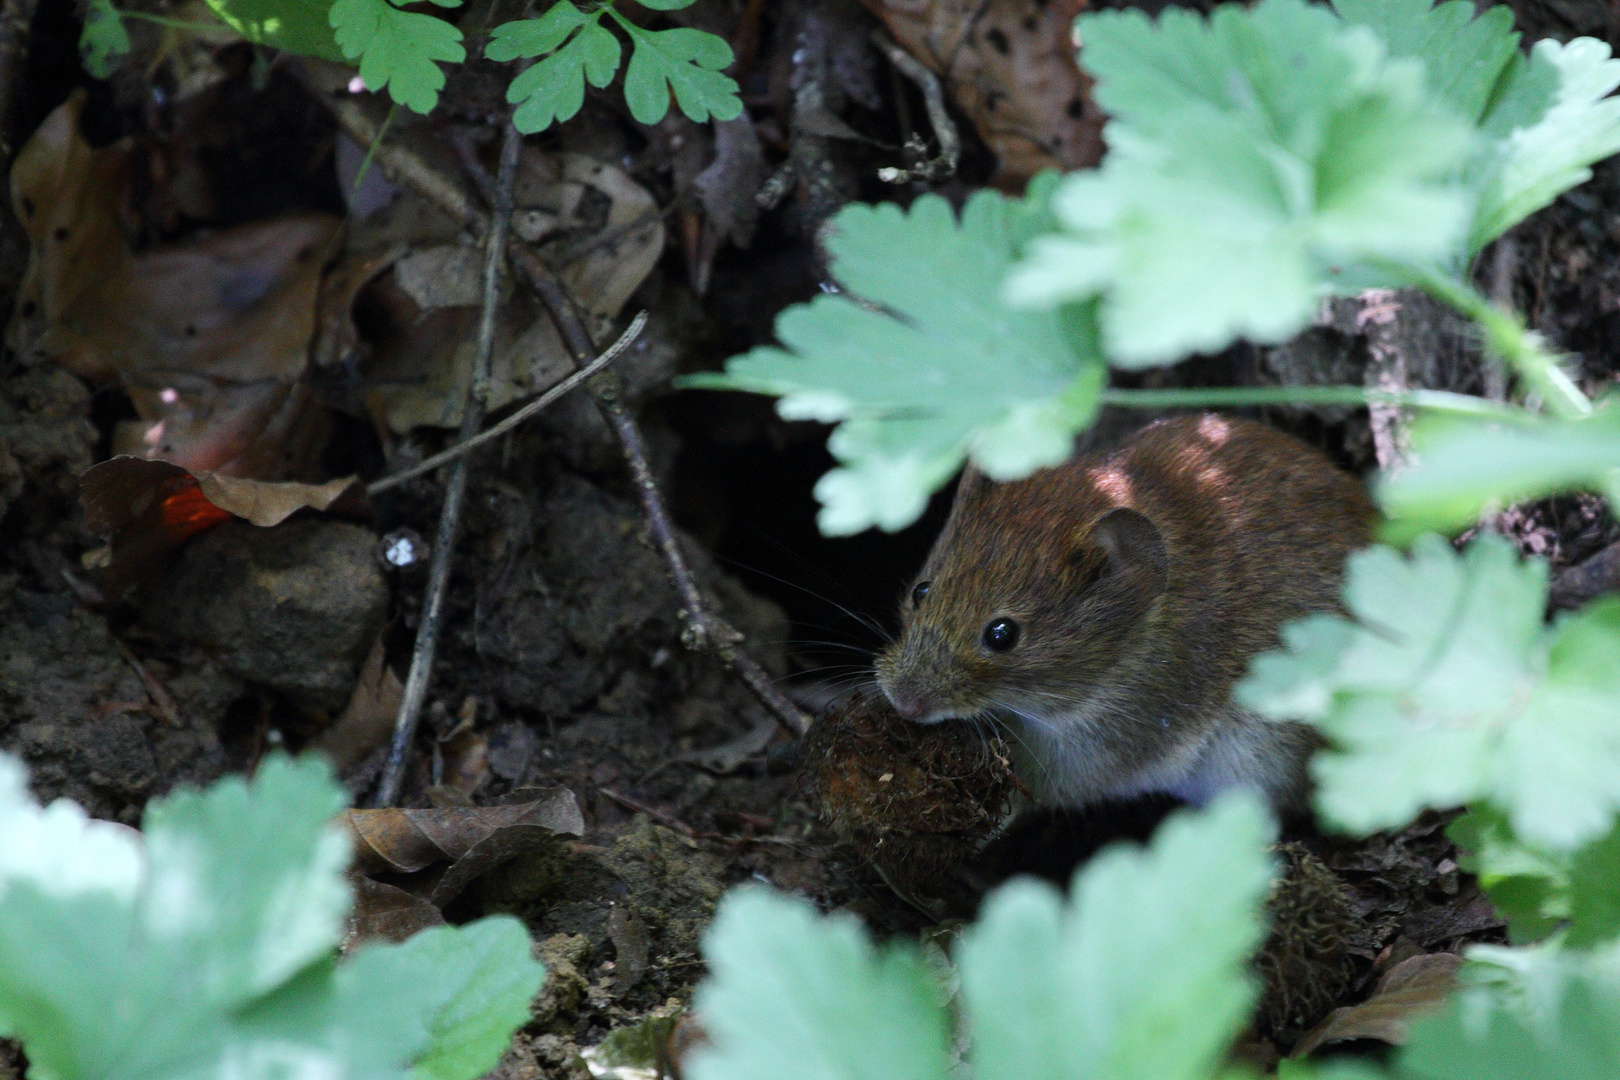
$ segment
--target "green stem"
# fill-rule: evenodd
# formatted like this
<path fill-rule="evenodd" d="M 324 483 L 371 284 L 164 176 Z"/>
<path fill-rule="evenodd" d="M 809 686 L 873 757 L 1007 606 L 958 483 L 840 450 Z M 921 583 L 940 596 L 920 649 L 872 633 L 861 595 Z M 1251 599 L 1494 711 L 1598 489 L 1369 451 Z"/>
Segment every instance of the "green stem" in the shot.
<path fill-rule="evenodd" d="M 115 9 L 117 15 L 122 18 L 128 18 L 153 23 L 165 27 L 199 33 L 230 29 L 223 22 L 201 22 L 178 20 L 138 11 Z"/>
<path fill-rule="evenodd" d="M 1531 416 L 1523 410 L 1476 396 L 1443 391 L 1421 390 L 1394 392 L 1356 386 L 1300 386 L 1296 387 L 1250 387 L 1171 389 L 1103 389 L 1101 399 L 1104 404 L 1128 408 L 1169 408 L 1276 405 L 1321 406 L 1354 406 L 1385 404 L 1516 422 Z"/>
<path fill-rule="evenodd" d="M 393 102 L 376 134 L 368 148 L 360 166 L 357 171 L 353 182 L 352 191 L 359 192 L 362 181 L 373 161 L 386 133 L 394 120 L 399 107 L 399 103 Z"/>
<path fill-rule="evenodd" d="M 1557 356 L 1544 347 L 1539 335 L 1527 329 L 1517 317 L 1498 308 L 1468 284 L 1431 270 L 1418 273 L 1417 284 L 1427 293 L 1473 320 L 1482 328 L 1487 350 L 1511 366 L 1523 381 L 1526 389 L 1540 397 L 1551 413 L 1565 419 L 1581 418 L 1592 413 L 1593 405 L 1561 367 Z"/>

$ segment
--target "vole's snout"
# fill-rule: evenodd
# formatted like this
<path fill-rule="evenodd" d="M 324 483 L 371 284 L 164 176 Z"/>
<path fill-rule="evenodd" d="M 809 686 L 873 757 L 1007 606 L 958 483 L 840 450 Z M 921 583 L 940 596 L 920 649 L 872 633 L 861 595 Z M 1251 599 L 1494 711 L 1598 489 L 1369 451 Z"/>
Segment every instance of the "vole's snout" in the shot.
<path fill-rule="evenodd" d="M 919 723 L 936 723 L 955 715 L 956 697 L 945 675 L 950 666 L 942 643 L 935 634 L 925 630 L 919 633 L 914 631 L 895 646 L 880 655 L 876 666 L 877 682 L 884 695 L 902 718 Z"/>
<path fill-rule="evenodd" d="M 906 677 L 905 653 L 898 646 L 879 656 L 876 667 L 877 683 L 883 694 L 901 717 L 914 721 L 921 719 L 928 707 L 924 694 L 914 679 Z"/>
<path fill-rule="evenodd" d="M 883 685 L 884 693 L 899 715 L 908 720 L 915 721 L 920 720 L 927 711 L 926 705 L 919 695 L 898 691 L 887 685 Z"/>

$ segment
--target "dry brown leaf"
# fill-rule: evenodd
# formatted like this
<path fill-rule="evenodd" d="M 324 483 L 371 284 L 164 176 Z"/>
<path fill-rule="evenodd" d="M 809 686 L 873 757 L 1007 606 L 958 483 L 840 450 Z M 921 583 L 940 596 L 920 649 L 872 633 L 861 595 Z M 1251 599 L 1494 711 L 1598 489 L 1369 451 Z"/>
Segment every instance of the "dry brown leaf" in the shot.
<path fill-rule="evenodd" d="M 664 248 L 665 231 L 657 201 L 622 169 L 582 154 L 567 152 L 545 154 L 526 148 L 521 163 L 514 196 L 513 230 L 534 245 L 568 291 L 597 322 L 597 331 L 614 319 L 655 266 Z"/>
<path fill-rule="evenodd" d="M 429 232 L 386 272 L 378 274 L 353 299 L 368 312 L 372 336 L 363 372 L 367 408 L 391 430 L 400 435 L 420 426 L 457 427 L 474 363 L 482 258 L 473 244 L 445 244 Z M 600 330 L 608 326 L 655 266 L 663 250 L 665 231 L 655 200 L 622 170 L 577 153 L 542 153 L 525 148 L 515 194 L 514 231 L 532 243 Z M 539 393 L 573 370 L 572 361 L 549 317 L 526 291 L 518 290 L 499 308 L 492 365 L 490 409 L 497 409 Z"/>
<path fill-rule="evenodd" d="M 707 292 L 713 262 L 722 244 L 728 240 L 743 249 L 751 243 L 760 209 L 756 196 L 767 173 L 761 142 L 750 118 L 744 116 L 728 121 L 713 122 L 714 159 L 692 179 L 692 187 L 702 211 L 702 219 L 694 233 L 683 237 L 689 277 L 699 296 Z"/>
<path fill-rule="evenodd" d="M 124 143 L 94 150 L 79 131 L 85 96 L 77 92 L 47 118 L 19 155 L 11 173 L 12 201 L 31 239 L 31 257 L 7 340 L 21 355 L 53 359 L 81 376 L 99 381 L 123 375 L 143 424 L 124 427 L 118 449 L 177 462 L 190 468 L 272 478 L 296 474 L 320 450 L 324 412 L 299 381 L 309 361 L 323 267 L 340 242 L 342 221 L 329 215 L 305 215 L 249 224 L 178 244 L 132 253 L 120 212 L 128 189 L 129 147 Z"/>
<path fill-rule="evenodd" d="M 354 890 L 354 905 L 350 912 L 341 949 L 346 954 L 368 941 L 379 940 L 400 943 L 422 930 L 445 924 L 445 919 L 437 907 L 430 902 L 398 887 L 353 874 L 350 879 Z"/>
<path fill-rule="evenodd" d="M 95 310 L 106 281 L 128 279 L 132 257 L 124 234 L 121 210 L 129 179 L 132 148 L 128 139 L 94 150 L 78 131 L 86 94 L 79 89 L 48 116 L 18 154 L 10 173 L 13 210 L 30 238 L 32 251 L 6 336 L 7 344 L 19 355 L 34 359 L 52 357 L 76 374 L 101 382 L 117 374 L 109 358 L 82 346 L 67 319 L 74 313 Z"/>
<path fill-rule="evenodd" d="M 387 743 L 394 726 L 403 696 L 403 686 L 391 667 L 387 665 L 383 640 L 379 637 L 363 664 L 352 695 L 343 712 L 333 724 L 309 743 L 309 748 L 325 754 L 332 760 L 335 769 L 341 774 Z"/>
<path fill-rule="evenodd" d="M 198 533 L 234 515 L 262 527 L 273 526 L 306 509 L 352 517 L 364 516 L 369 511 L 363 486 L 354 476 L 319 485 L 248 480 L 243 478 L 191 472 L 172 462 L 120 455 L 86 470 L 80 478 L 86 529 L 107 539 L 108 546 L 95 554 L 93 565 L 102 575 L 104 586 L 116 595 L 151 572 L 161 558 Z"/>
<path fill-rule="evenodd" d="M 947 90 L 1000 161 L 995 183 L 1015 190 L 1037 172 L 1053 167 L 1066 171 L 1095 165 L 1102 157 L 1102 115 L 1090 98 L 1091 81 L 1077 66 L 1071 33 L 1074 19 L 1087 5 L 1084 0 L 862 0 L 884 23 L 900 45 L 944 79 Z"/>
<path fill-rule="evenodd" d="M 1367 1000 L 1355 1005 L 1338 1008 L 1297 1043 L 1290 1056 L 1302 1057 L 1327 1044 L 1359 1039 L 1375 1039 L 1394 1045 L 1405 1044 L 1413 1020 L 1439 1007 L 1452 990 L 1463 957 L 1454 953 L 1431 953 L 1408 958 L 1389 970 Z"/>
<path fill-rule="evenodd" d="M 350 810 L 339 817 L 354 839 L 355 864 L 363 872 L 417 875 L 407 888 L 441 906 L 460 893 L 470 882 L 520 854 L 545 847 L 561 836 L 584 836 L 584 820 L 572 792 L 561 786 L 536 790 L 534 799 L 502 806 Z"/>

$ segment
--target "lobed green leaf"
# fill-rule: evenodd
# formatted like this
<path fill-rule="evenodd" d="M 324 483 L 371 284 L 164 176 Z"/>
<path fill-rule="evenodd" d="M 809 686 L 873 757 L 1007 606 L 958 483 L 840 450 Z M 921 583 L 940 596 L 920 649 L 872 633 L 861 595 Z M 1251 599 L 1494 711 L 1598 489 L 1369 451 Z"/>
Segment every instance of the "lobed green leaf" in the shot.
<path fill-rule="evenodd" d="M 1620 495 L 1620 404 L 1605 403 L 1585 420 L 1546 419 L 1527 413 L 1518 423 L 1508 424 L 1428 414 L 1419 418 L 1410 429 L 1414 464 L 1379 481 L 1375 492 L 1389 522 L 1385 533 L 1397 542 L 1427 530 L 1451 531 L 1474 523 L 1488 509 L 1575 490 L 1592 490 Z"/>
<path fill-rule="evenodd" d="M 1309 720 L 1333 743 L 1313 763 L 1318 811 L 1337 827 L 1361 834 L 1403 824 L 1425 806 L 1448 807 L 1484 799 L 1507 815 L 1515 835 L 1538 847 L 1567 853 L 1606 832 L 1620 806 L 1620 726 L 1613 724 L 1613 702 L 1620 697 L 1620 598 L 1599 602 L 1545 630 L 1546 566 L 1538 560 L 1520 562 L 1507 542 L 1493 535 L 1480 536 L 1460 558 L 1440 537 L 1420 537 L 1409 559 L 1388 548 L 1372 548 L 1351 556 L 1343 595 L 1352 620 L 1321 614 L 1284 626 L 1282 651 L 1261 655 L 1234 693 L 1239 701 L 1271 717 Z"/>
<path fill-rule="evenodd" d="M 703 941 L 711 977 L 700 987 L 695 1003 L 711 1042 L 695 1050 L 682 1072 L 696 1080 L 942 1080 L 949 1076 L 948 1029 L 941 992 L 930 970 L 912 948 L 899 944 L 878 951 L 856 919 L 849 915 L 820 917 L 805 900 L 746 886 L 726 896 Z"/>
<path fill-rule="evenodd" d="M 1006 285 L 1009 300 L 1029 307 L 1101 295 L 1103 340 L 1111 361 L 1128 368 L 1173 362 L 1194 351 L 1219 349 L 1238 336 L 1279 342 L 1309 325 L 1324 289 L 1385 283 L 1385 264 L 1421 264 L 1448 259 L 1461 243 L 1474 200 L 1455 180 L 1473 143 L 1469 128 L 1425 91 L 1421 64 L 1387 57 L 1376 37 L 1300 0 L 1264 0 L 1250 10 L 1224 4 L 1207 20 L 1171 9 L 1154 25 L 1138 12 L 1108 12 L 1078 21 L 1085 65 L 1097 76 L 1097 100 L 1114 115 L 1106 134 L 1111 150 L 1101 169 L 1069 177 L 1054 204 L 1065 231 L 1037 243 Z"/>
<path fill-rule="evenodd" d="M 986 901 L 978 922 L 964 932 L 955 951 L 963 1001 L 972 1035 L 971 1059 L 976 1080 L 1202 1080 L 1211 1075 L 1249 1015 L 1256 994 L 1246 964 L 1263 936 L 1259 913 L 1274 871 L 1266 850 L 1273 829 L 1265 811 L 1251 795 L 1236 793 L 1223 796 L 1202 813 L 1180 812 L 1163 823 L 1147 850 L 1120 845 L 1104 851 L 1078 873 L 1068 901 L 1053 886 L 1025 879 L 1001 887 Z"/>
<path fill-rule="evenodd" d="M 625 98 L 633 117 L 642 124 L 655 124 L 667 114 L 671 92 L 683 113 L 694 122 L 735 119 L 743 110 L 736 82 L 720 72 L 734 62 L 734 54 L 725 40 L 711 33 L 684 27 L 655 31 L 644 29 L 613 11 L 614 17 L 632 40 L 634 50 L 625 75 Z"/>
<path fill-rule="evenodd" d="M 1620 1075 L 1620 956 L 1613 948 L 1596 954 L 1578 954 L 1546 948 L 1522 949 L 1475 947 L 1463 972 L 1465 984 L 1442 1013 L 1418 1021 L 1397 1063 L 1397 1074 L 1417 1080 L 1593 1080 Z"/>
<path fill-rule="evenodd" d="M 508 102 L 521 103 L 512 120 L 520 132 L 531 133 L 543 130 L 552 124 L 572 118 L 583 106 L 585 81 L 601 89 L 610 83 L 620 64 L 621 47 L 617 38 L 592 18 L 582 24 L 577 34 L 564 46 L 518 75 L 508 87 Z"/>
<path fill-rule="evenodd" d="M 522 926 L 507 918 L 429 932 L 402 945 L 365 950 L 350 964 L 333 963 L 347 904 L 347 840 L 330 819 L 346 798 L 323 763 L 272 756 L 249 783 L 232 777 L 203 792 L 183 791 L 153 803 L 146 816 L 144 846 L 134 830 L 87 820 L 79 808 L 63 801 L 41 811 L 27 795 L 19 766 L 0 759 L 0 1034 L 20 1039 L 31 1062 L 30 1074 L 48 1080 L 361 1080 L 474 1080 L 497 1061 L 542 977 Z"/>
<path fill-rule="evenodd" d="M 730 361 L 724 374 L 686 378 L 681 385 L 747 390 L 781 396 L 777 411 L 784 417 L 839 423 L 828 444 L 840 466 L 817 483 L 823 532 L 846 535 L 874 525 L 892 531 L 915 521 L 936 489 L 969 457 L 991 477 L 1006 480 L 1061 461 L 1071 453 L 1073 434 L 1091 422 L 1104 374 L 1090 310 L 1012 311 L 997 302 L 997 286 L 1023 243 L 1049 220 L 1044 197 L 1054 179 L 1038 179 L 1027 200 L 1011 201 L 993 192 L 978 192 L 966 203 L 959 221 L 943 198 L 922 196 L 906 212 L 893 205 L 849 205 L 834 218 L 826 240 L 833 275 L 848 292 L 788 308 L 776 321 L 782 348 L 764 347 Z"/>
<path fill-rule="evenodd" d="M 568 0 L 557 0 L 543 16 L 512 21 L 498 25 L 491 32 L 491 38 L 484 53 L 488 59 L 501 62 L 542 56 L 555 50 L 575 31 L 593 19 Z"/>
<path fill-rule="evenodd" d="M 118 59 L 130 52 L 132 45 L 119 13 L 109 0 L 89 0 L 79 42 L 81 61 L 87 73 L 98 79 L 107 79 L 117 65 Z"/>
<path fill-rule="evenodd" d="M 348 60 L 359 60 L 360 77 L 368 90 L 376 91 L 386 87 L 393 101 L 424 115 L 433 109 L 446 79 L 437 62 L 461 63 L 466 57 L 460 30 L 448 22 L 423 13 L 400 10 L 391 0 L 333 0 L 328 17 L 336 42 Z M 432 0 L 442 6 L 459 6 L 461 0 Z"/>

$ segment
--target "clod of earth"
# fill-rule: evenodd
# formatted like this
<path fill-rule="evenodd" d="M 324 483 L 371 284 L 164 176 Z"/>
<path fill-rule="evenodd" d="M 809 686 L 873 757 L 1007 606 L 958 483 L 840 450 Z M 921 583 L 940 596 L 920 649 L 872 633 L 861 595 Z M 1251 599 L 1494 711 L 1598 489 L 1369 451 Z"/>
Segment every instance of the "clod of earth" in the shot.
<path fill-rule="evenodd" d="M 376 535 L 351 523 L 297 517 L 265 530 L 236 519 L 222 523 L 183 548 L 172 574 L 137 597 L 144 625 L 165 636 L 208 646 L 232 675 L 276 689 L 302 708 L 335 716 L 349 700 L 362 664 L 377 637 L 386 614 L 389 590 L 374 555 Z"/>
<path fill-rule="evenodd" d="M 1012 771 L 1007 745 L 996 732 L 960 721 L 921 726 L 903 719 L 879 696 L 859 696 L 820 718 L 803 741 L 805 766 L 823 817 L 835 834 L 871 860 L 901 894 L 928 897 L 955 892 L 950 875 L 998 831 L 1020 786 Z"/>

